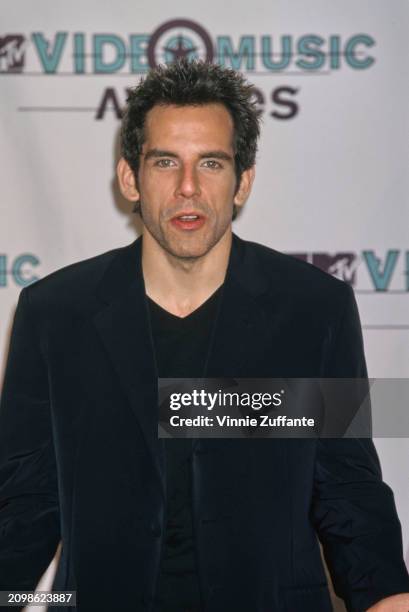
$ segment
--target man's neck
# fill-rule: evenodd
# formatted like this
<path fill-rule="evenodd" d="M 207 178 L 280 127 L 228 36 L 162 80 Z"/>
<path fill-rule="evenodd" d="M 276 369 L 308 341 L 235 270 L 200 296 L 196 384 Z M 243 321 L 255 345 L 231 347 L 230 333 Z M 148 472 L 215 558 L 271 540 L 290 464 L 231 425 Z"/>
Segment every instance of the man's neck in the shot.
<path fill-rule="evenodd" d="M 146 294 L 154 301 L 169 312 L 180 317 L 185 317 L 195 310 L 209 298 L 224 282 L 229 258 L 232 240 L 232 233 L 230 228 L 213 248 L 202 257 L 188 260 L 175 257 L 162 248 L 147 230 L 144 231 L 142 242 L 142 265 Z"/>

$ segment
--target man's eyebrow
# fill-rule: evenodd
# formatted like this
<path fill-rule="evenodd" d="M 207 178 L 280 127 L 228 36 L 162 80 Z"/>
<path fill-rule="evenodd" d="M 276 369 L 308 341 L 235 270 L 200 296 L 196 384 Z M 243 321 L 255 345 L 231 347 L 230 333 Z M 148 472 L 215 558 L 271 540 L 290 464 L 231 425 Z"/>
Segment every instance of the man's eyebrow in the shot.
<path fill-rule="evenodd" d="M 166 157 L 175 158 L 180 158 L 176 153 L 171 151 L 154 148 L 147 151 L 144 155 L 146 161 L 152 158 Z M 233 157 L 226 152 L 222 150 L 214 150 L 212 151 L 207 151 L 200 154 L 199 157 L 200 159 L 211 158 L 223 160 L 233 162 Z"/>
<path fill-rule="evenodd" d="M 212 158 L 219 159 L 227 161 L 233 161 L 233 157 L 224 151 L 222 150 L 216 150 L 212 151 L 208 151 L 200 154 L 200 159 L 208 158 Z"/>
<path fill-rule="evenodd" d="M 145 160 L 152 158 L 165 157 L 169 157 L 176 158 L 179 156 L 175 153 L 170 151 L 154 148 L 149 150 L 144 154 Z"/>

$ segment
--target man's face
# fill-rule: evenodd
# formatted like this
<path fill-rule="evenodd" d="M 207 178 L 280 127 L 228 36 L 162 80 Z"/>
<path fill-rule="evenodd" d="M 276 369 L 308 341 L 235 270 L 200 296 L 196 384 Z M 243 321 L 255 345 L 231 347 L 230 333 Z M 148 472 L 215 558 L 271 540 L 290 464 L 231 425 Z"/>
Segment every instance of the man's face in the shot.
<path fill-rule="evenodd" d="M 235 194 L 236 181 L 233 144 L 233 121 L 227 109 L 222 104 L 210 104 L 201 106 L 155 106 L 147 115 L 145 125 L 145 140 L 142 150 L 136 188 L 141 204 L 141 213 L 145 228 L 166 251 L 179 258 L 196 258 L 204 255 L 230 230 L 234 203 L 242 204 L 242 193 Z"/>

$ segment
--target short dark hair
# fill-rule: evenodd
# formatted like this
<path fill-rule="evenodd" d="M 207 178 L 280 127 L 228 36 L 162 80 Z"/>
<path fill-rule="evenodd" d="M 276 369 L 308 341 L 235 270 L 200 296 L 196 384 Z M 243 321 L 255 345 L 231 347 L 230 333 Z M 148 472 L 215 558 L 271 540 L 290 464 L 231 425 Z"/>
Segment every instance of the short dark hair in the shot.
<path fill-rule="evenodd" d="M 239 72 L 200 60 L 189 60 L 184 58 L 168 65 L 160 65 L 150 70 L 137 86 L 131 89 L 127 98 L 127 105 L 123 115 L 121 135 L 121 152 L 137 179 L 139 159 L 144 141 L 144 126 L 147 113 L 156 105 L 202 105 L 214 103 L 222 103 L 230 113 L 234 126 L 233 144 L 236 180 L 236 192 L 239 186 L 242 173 L 254 165 L 257 151 L 257 143 L 260 132 L 260 111 L 257 107 L 255 88 Z M 133 211 L 140 212 L 138 203 Z M 236 205 L 233 214 L 233 220 L 237 213 Z"/>

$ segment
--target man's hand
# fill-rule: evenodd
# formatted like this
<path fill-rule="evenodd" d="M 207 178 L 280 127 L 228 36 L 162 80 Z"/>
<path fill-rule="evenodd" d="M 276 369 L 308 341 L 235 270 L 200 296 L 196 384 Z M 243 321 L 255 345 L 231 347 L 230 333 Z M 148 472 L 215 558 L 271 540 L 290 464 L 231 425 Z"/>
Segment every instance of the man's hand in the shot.
<path fill-rule="evenodd" d="M 409 612 L 409 593 L 402 593 L 382 599 L 373 606 L 372 606 L 365 612 Z"/>

